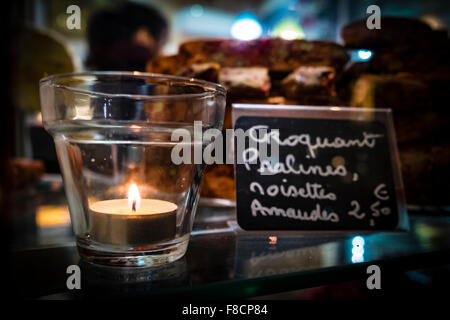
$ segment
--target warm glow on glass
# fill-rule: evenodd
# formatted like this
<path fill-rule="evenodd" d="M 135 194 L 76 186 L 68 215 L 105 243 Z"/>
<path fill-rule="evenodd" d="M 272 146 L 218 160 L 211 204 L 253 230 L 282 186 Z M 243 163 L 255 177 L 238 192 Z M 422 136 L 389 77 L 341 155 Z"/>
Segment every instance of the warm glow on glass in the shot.
<path fill-rule="evenodd" d="M 134 212 L 137 211 L 140 205 L 141 198 L 139 192 L 138 188 L 137 188 L 136 184 L 132 184 L 129 189 L 128 196 L 128 205 L 130 209 Z"/>
<path fill-rule="evenodd" d="M 44 205 L 37 208 L 36 216 L 35 221 L 36 219 L 36 224 L 40 227 L 62 227 L 70 225 L 70 216 L 68 208 L 65 206 L 48 205 Z"/>

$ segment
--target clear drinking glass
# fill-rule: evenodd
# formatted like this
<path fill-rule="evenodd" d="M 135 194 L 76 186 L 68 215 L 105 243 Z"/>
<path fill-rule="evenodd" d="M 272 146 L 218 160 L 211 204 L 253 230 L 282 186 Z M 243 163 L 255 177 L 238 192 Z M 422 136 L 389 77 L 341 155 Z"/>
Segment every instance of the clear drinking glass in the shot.
<path fill-rule="evenodd" d="M 86 260 L 96 263 L 124 266 L 154 266 L 174 261 L 182 257 L 186 251 L 199 195 L 199 187 L 204 165 L 194 163 L 195 138 L 184 142 L 191 151 L 191 162 L 176 164 L 172 161 L 172 149 L 179 141 L 172 141 L 172 133 L 179 128 L 194 133 L 194 121 L 201 121 L 201 132 L 211 128 L 221 129 L 225 110 L 225 90 L 217 84 L 187 78 L 132 72 L 90 72 L 86 73 L 55 75 L 40 80 L 41 103 L 44 126 L 53 136 L 62 173 L 73 226 L 80 255 Z M 200 139 L 202 149 L 207 145 Z"/>

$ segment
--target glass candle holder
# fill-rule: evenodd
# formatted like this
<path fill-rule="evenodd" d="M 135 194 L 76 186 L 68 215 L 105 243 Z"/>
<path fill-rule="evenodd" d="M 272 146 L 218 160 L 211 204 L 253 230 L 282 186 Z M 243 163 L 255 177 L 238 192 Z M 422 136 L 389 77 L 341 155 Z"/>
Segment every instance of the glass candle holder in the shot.
<path fill-rule="evenodd" d="M 191 153 L 192 160 L 176 164 L 172 157 L 172 149 L 179 143 L 171 137 L 177 128 L 193 134 L 195 121 L 201 121 L 200 127 L 203 132 L 211 128 L 221 129 L 224 116 L 226 93 L 222 86 L 211 83 L 187 78 L 132 72 L 91 72 L 75 74 L 56 75 L 41 79 L 40 88 L 42 112 L 44 126 L 53 136 L 62 173 L 74 231 L 81 258 L 91 262 L 110 265 L 138 267 L 155 266 L 174 261 L 182 257 L 186 252 L 199 195 L 199 187 L 204 165 L 193 161 L 196 144 L 206 147 L 204 140 L 193 139 L 183 142 Z"/>

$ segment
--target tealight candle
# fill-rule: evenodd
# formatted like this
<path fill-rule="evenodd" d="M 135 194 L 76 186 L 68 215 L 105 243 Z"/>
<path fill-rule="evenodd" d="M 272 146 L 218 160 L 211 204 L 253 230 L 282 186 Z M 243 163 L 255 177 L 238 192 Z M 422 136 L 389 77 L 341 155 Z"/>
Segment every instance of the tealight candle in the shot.
<path fill-rule="evenodd" d="M 90 207 L 91 226 L 90 237 L 96 242 L 114 245 L 139 246 L 171 239 L 175 237 L 176 229 L 176 217 L 177 205 L 172 202 L 154 199 L 141 199 L 137 186 L 132 184 L 129 190 L 128 199 L 120 199 L 106 200 L 93 203 Z"/>
<path fill-rule="evenodd" d="M 211 129 L 221 130 L 226 106 L 226 90 L 219 85 L 189 78 L 134 72 L 88 72 L 50 76 L 40 81 L 40 88 L 43 124 L 54 139 L 69 205 L 71 222 L 81 258 L 89 263 L 127 267 L 152 267 L 170 263 L 184 256 L 187 249 L 199 198 L 200 181 L 204 171 L 204 166 L 193 163 L 174 161 L 173 134 L 178 129 L 187 130 L 201 136 Z M 198 149 L 197 138 L 187 142 L 183 139 L 183 146 L 191 150 Z M 130 187 L 132 178 L 140 180 L 142 185 Z M 111 198 L 111 194 L 125 194 L 130 189 L 130 197 L 122 196 Z M 204 143 L 199 150 L 208 147 Z"/>

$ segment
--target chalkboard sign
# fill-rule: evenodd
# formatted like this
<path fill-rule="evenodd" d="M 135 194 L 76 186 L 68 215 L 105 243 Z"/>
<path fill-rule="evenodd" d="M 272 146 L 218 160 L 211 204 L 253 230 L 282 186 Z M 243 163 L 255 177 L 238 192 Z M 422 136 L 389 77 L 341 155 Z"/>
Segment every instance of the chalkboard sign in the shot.
<path fill-rule="evenodd" d="M 398 158 L 390 110 L 328 107 L 315 107 L 260 105 L 233 105 L 236 193 L 237 219 L 241 228 L 248 230 L 387 230 L 407 228 L 407 219 L 404 207 L 403 190 L 398 165 Z"/>

